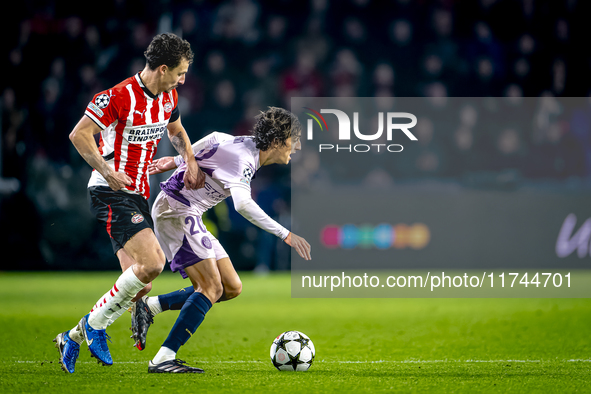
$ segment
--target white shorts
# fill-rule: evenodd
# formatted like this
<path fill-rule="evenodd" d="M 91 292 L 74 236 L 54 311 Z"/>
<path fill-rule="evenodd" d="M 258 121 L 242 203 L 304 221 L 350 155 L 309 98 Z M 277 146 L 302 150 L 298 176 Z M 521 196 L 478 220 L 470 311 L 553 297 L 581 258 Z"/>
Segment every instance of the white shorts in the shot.
<path fill-rule="evenodd" d="M 212 259 L 219 260 L 229 256 L 218 240 L 208 231 L 203 223 L 200 212 L 178 201 L 160 191 L 152 208 L 152 216 L 154 220 L 155 234 L 168 261 L 173 272 L 180 272 L 186 278 L 184 268 L 191 266 L 205 259 Z"/>

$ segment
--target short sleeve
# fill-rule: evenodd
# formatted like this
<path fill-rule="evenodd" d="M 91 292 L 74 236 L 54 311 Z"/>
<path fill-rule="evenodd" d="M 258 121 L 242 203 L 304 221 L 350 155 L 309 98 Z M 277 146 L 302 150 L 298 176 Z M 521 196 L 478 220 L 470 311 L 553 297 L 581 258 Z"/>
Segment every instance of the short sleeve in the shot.
<path fill-rule="evenodd" d="M 169 119 L 169 123 L 172 123 L 178 120 L 180 116 L 180 113 L 177 105 L 173 110 Z"/>
<path fill-rule="evenodd" d="M 169 119 L 169 123 L 173 123 L 174 122 L 180 118 L 180 113 L 178 104 L 179 98 L 178 93 L 176 89 L 173 89 L 171 93 L 173 104 L 174 106 L 171 115 Z"/>
<path fill-rule="evenodd" d="M 85 111 L 85 115 L 95 122 L 101 129 L 106 129 L 119 118 L 119 106 L 115 99 L 114 101 L 115 96 L 111 94 L 110 89 L 99 93 L 95 95 L 92 101 L 88 103 Z"/>

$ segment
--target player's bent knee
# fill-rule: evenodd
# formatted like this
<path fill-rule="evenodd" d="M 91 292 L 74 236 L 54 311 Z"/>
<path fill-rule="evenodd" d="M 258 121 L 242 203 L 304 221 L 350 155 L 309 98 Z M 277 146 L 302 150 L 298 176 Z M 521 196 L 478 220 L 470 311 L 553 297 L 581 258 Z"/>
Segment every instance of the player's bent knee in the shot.
<path fill-rule="evenodd" d="M 209 298 L 212 303 L 216 302 L 222 295 L 224 290 L 222 285 L 221 282 L 214 282 L 212 283 L 204 284 L 201 288 L 201 292 Z M 197 288 L 196 291 L 200 291 Z"/>
<path fill-rule="evenodd" d="M 153 251 L 152 256 L 153 261 L 152 265 L 154 265 L 156 269 L 159 269 L 159 274 L 163 269 L 166 263 L 166 258 L 163 251 L 158 247 Z"/>
<path fill-rule="evenodd" d="M 165 257 L 162 251 L 158 248 L 157 250 L 153 250 L 144 254 L 137 259 L 137 263 L 141 266 L 142 270 L 151 280 L 155 278 L 163 271 L 165 264 Z"/>
<path fill-rule="evenodd" d="M 234 284 L 225 287 L 224 292 L 225 290 L 226 299 L 231 299 L 235 298 L 242 293 L 242 285 L 241 281 L 236 282 L 238 283 L 232 283 Z"/>
<path fill-rule="evenodd" d="M 156 275 L 156 276 L 160 274 L 162 272 L 165 265 L 165 261 L 164 259 L 160 259 L 160 256 L 153 256 L 153 258 L 152 258 L 144 264 L 146 271 Z"/>
<path fill-rule="evenodd" d="M 149 276 L 150 278 L 155 279 L 161 273 L 162 273 L 164 265 L 153 265 L 148 268 L 147 268 L 146 272 Z"/>

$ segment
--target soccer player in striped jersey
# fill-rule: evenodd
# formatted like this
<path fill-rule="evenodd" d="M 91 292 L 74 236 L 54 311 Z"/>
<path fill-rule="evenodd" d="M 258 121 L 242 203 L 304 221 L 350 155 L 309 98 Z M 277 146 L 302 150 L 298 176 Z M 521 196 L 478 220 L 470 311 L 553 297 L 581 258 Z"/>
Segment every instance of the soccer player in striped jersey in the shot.
<path fill-rule="evenodd" d="M 187 164 L 181 156 L 160 158 L 149 166 L 151 175 L 177 168 L 169 179 L 161 184 L 161 190 L 152 209 L 156 234 L 173 271 L 181 273 L 184 278 L 190 278 L 192 286 L 173 293 L 138 300 L 132 313 L 132 324 L 136 338 L 145 346 L 145 335 L 154 315 L 164 310 L 180 309 L 180 313 L 167 339 L 149 365 L 148 371 L 154 373 L 200 373 L 204 370 L 189 366 L 183 361 L 176 358 L 176 353 L 195 332 L 214 303 L 231 299 L 239 295 L 242 289 L 241 281 L 222 245 L 205 227 L 201 218 L 205 212 L 226 198 L 232 195 L 235 209 L 253 224 L 275 235 L 294 248 L 301 257 L 307 260 L 311 259 L 309 243 L 303 238 L 293 234 L 270 217 L 252 200 L 250 184 L 259 168 L 271 164 L 288 164 L 292 154 L 301 148 L 300 138 L 301 126 L 296 116 L 284 109 L 272 107 L 259 115 L 252 136 L 235 137 L 224 133 L 212 133 L 193 145 L 193 151 L 202 171 L 207 175 L 203 188 L 189 190 L 182 181 Z"/>
<path fill-rule="evenodd" d="M 71 330 L 59 334 L 54 340 L 59 351 L 61 368 L 70 373 L 74 372 L 80 344 L 85 339 L 93 357 L 104 365 L 112 365 L 113 361 L 107 345 L 106 327 L 131 306 L 133 301 L 149 291 L 151 281 L 159 275 L 165 264 L 165 256 L 155 236 L 147 200 L 150 195 L 148 167 L 152 162 L 158 144 L 166 131 L 173 145 L 186 162 L 187 169 L 182 179 L 188 189 L 202 187 L 205 179 L 193 155 L 189 138 L 181 123 L 176 88 L 184 83 L 186 74 L 194 56 L 189 43 L 173 34 L 165 33 L 155 37 L 145 52 L 146 65 L 143 70 L 113 87 L 95 95 L 81 119 L 70 134 L 70 139 L 80 154 L 94 169 L 88 184 L 91 210 L 106 229 L 123 271 L 113 286 L 97 302 L 88 314 Z M 98 148 L 94 137 L 99 134 Z"/>

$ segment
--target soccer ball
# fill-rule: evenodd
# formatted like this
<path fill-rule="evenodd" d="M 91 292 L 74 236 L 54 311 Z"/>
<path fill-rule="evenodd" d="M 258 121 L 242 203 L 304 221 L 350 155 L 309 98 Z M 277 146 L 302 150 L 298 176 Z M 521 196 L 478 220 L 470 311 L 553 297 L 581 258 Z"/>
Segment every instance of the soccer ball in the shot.
<path fill-rule="evenodd" d="M 271 346 L 270 351 L 270 356 L 274 366 L 281 371 L 307 371 L 313 362 L 315 355 L 315 348 L 313 343 L 308 336 L 298 331 L 287 331 L 276 337 Z"/>

